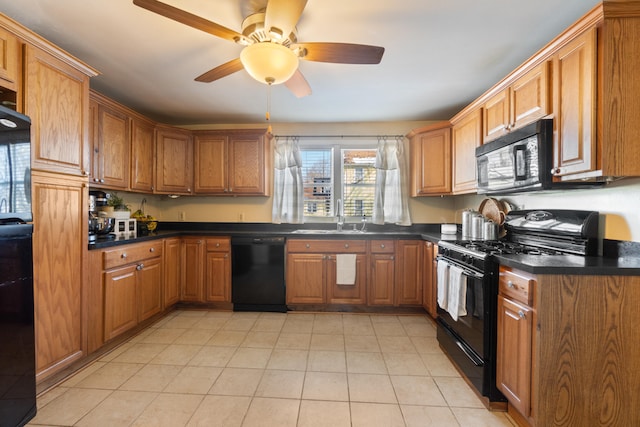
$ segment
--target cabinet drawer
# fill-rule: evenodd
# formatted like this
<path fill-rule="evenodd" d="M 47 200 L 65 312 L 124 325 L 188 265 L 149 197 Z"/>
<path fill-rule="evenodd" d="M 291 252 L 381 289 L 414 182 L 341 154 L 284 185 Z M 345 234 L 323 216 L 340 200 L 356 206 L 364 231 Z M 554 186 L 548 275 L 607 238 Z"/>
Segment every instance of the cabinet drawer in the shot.
<path fill-rule="evenodd" d="M 206 238 L 206 247 L 207 251 L 222 251 L 226 252 L 230 250 L 230 238 L 226 237 L 219 238 Z"/>
<path fill-rule="evenodd" d="M 370 249 L 371 253 L 394 253 L 395 249 L 394 240 L 371 240 L 370 245 Z"/>
<path fill-rule="evenodd" d="M 533 294 L 536 281 L 535 276 L 519 271 L 513 271 L 506 267 L 501 266 L 499 273 L 499 292 L 504 295 L 508 296 L 513 299 L 520 302 L 531 306 L 533 301 Z"/>
<path fill-rule="evenodd" d="M 353 253 L 366 252 L 366 240 L 287 240 L 287 248 L 288 252 L 317 253 Z"/>
<path fill-rule="evenodd" d="M 162 239 L 154 242 L 127 245 L 109 250 L 103 251 L 103 268 L 106 270 L 116 267 L 134 263 L 146 259 L 162 256 L 162 252 L 163 244 Z"/>

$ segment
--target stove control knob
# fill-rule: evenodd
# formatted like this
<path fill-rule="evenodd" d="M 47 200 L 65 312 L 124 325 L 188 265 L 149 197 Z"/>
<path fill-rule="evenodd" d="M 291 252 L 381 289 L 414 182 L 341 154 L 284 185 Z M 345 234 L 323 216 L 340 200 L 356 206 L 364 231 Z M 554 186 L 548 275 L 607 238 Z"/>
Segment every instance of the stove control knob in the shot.
<path fill-rule="evenodd" d="M 461 256 L 461 260 L 464 262 L 468 262 L 468 257 L 469 259 L 468 255 L 464 254 Z"/>

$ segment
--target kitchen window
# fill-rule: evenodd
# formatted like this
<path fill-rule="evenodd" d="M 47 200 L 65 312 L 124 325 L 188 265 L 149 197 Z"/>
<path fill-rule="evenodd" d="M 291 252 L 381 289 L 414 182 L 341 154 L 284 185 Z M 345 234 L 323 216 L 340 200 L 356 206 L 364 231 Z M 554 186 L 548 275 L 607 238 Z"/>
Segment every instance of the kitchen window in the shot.
<path fill-rule="evenodd" d="M 376 155 L 375 143 L 368 144 L 340 145 L 324 147 L 305 145 L 301 144 L 300 149 L 302 160 L 302 174 L 304 185 L 304 212 L 305 222 L 327 222 L 339 215 L 336 211 L 338 198 L 343 202 L 343 213 L 346 219 L 359 220 L 363 217 L 371 217 L 373 213 L 376 173 L 375 165 Z"/>

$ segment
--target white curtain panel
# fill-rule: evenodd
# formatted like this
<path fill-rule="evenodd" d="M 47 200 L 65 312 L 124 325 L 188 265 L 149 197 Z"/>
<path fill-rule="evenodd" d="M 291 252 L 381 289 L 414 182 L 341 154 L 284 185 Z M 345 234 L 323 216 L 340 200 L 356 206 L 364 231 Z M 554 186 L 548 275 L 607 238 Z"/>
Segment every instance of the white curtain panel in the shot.
<path fill-rule="evenodd" d="M 408 203 L 408 193 L 404 152 L 402 139 L 389 140 L 383 138 L 378 141 L 376 160 L 376 182 L 373 217 L 372 222 L 376 224 L 390 223 L 407 226 L 411 225 Z"/>
<path fill-rule="evenodd" d="M 272 214 L 272 222 L 277 224 L 284 223 L 303 223 L 303 210 L 304 200 L 302 172 L 302 161 L 299 149 L 297 138 L 287 138 L 281 141 L 276 138 L 274 153 L 274 190 Z"/>

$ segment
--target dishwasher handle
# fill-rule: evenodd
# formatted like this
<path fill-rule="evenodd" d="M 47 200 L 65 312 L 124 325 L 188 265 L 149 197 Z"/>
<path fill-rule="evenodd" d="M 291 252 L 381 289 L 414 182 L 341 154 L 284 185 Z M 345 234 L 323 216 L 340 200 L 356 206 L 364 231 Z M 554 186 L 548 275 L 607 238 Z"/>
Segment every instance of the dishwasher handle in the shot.
<path fill-rule="evenodd" d="M 242 237 L 232 237 L 232 245 L 237 244 L 257 244 L 280 245 L 285 245 L 285 237 L 273 237 L 269 236 L 265 237 L 261 236 L 255 237 L 250 237 L 244 236 Z"/>

